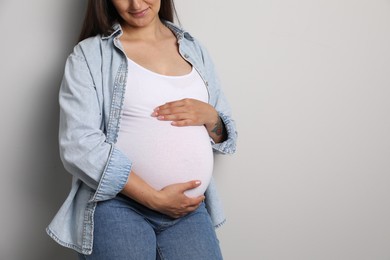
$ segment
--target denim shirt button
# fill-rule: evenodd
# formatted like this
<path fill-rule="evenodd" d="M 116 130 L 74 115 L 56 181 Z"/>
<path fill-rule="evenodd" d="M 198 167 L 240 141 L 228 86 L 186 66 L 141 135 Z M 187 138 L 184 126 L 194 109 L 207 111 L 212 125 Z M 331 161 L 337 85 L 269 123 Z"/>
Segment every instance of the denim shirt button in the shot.
<path fill-rule="evenodd" d="M 184 58 L 188 59 L 189 57 L 189 55 L 188 54 L 184 54 Z"/>

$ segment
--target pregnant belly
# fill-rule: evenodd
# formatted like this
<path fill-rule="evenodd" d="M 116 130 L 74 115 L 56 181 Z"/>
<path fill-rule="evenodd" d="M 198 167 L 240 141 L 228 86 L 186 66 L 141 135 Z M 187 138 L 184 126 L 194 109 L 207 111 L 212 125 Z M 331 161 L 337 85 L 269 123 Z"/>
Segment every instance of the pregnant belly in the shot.
<path fill-rule="evenodd" d="M 119 133 L 117 145 L 130 159 L 133 163 L 132 170 L 150 185 L 156 189 L 159 190 L 171 184 L 185 182 L 193 180 L 199 180 L 202 182 L 200 186 L 194 189 L 185 192 L 187 196 L 192 197 L 202 195 L 205 191 L 210 181 L 213 169 L 213 155 L 209 136 L 204 126 L 175 127 L 171 126 L 169 122 L 163 122 L 155 120 L 151 120 L 146 125 L 142 123 L 142 127 L 132 126 L 122 126 Z"/>

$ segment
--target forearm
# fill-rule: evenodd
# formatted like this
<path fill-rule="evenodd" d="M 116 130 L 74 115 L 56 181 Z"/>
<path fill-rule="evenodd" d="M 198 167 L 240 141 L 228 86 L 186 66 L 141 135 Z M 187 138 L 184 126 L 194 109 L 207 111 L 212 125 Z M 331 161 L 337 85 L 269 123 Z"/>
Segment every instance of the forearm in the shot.
<path fill-rule="evenodd" d="M 149 208 L 154 209 L 155 207 L 155 202 L 157 198 L 158 192 L 135 173 L 132 171 L 129 176 L 126 184 L 121 192 L 121 193 L 130 198 L 136 201 Z"/>
<path fill-rule="evenodd" d="M 220 143 L 226 140 L 227 138 L 227 132 L 224 124 L 218 114 L 217 116 L 217 120 L 214 121 L 214 123 L 208 124 L 205 125 L 209 135 L 213 140 L 216 143 Z"/>

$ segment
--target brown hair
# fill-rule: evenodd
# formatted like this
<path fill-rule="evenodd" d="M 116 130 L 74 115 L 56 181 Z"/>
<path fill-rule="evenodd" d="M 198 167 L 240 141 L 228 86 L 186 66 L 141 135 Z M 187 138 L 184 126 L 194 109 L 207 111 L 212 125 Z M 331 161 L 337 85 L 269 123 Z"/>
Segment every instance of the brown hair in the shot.
<path fill-rule="evenodd" d="M 112 25 L 120 20 L 120 17 L 112 3 L 111 0 L 88 0 L 87 8 L 81 32 L 79 38 L 79 42 L 85 39 L 99 34 L 104 35 L 108 35 L 113 32 Z M 173 23 L 175 18 L 178 19 L 175 7 L 173 0 L 161 0 L 161 4 L 159 14 L 160 19 L 169 21 Z"/>

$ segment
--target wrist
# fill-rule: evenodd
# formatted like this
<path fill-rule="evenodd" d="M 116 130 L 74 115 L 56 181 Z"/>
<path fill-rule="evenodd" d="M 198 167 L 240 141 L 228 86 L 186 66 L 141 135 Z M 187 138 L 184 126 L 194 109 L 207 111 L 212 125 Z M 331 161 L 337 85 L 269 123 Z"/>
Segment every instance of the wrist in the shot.
<path fill-rule="evenodd" d="M 156 190 L 153 190 L 153 191 L 150 195 L 145 203 L 147 207 L 153 210 L 154 210 L 158 211 L 161 206 L 162 196 L 161 192 Z"/>
<path fill-rule="evenodd" d="M 219 123 L 220 119 L 218 112 L 215 109 L 214 112 L 212 116 L 210 118 L 209 122 L 205 123 L 206 128 L 210 131 L 215 128 L 215 126 Z"/>
<path fill-rule="evenodd" d="M 131 171 L 127 182 L 121 193 L 128 197 L 149 208 L 153 209 L 157 208 L 160 200 L 159 197 L 159 192 L 149 185 L 135 173 Z"/>

